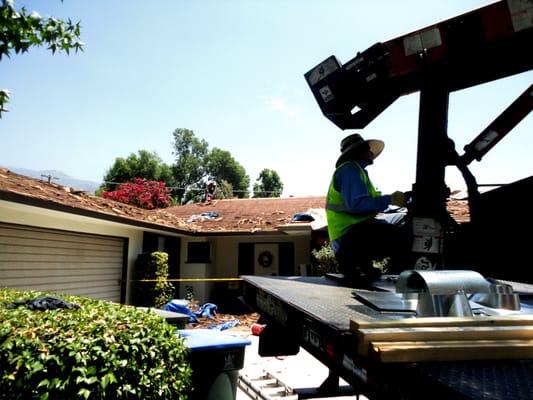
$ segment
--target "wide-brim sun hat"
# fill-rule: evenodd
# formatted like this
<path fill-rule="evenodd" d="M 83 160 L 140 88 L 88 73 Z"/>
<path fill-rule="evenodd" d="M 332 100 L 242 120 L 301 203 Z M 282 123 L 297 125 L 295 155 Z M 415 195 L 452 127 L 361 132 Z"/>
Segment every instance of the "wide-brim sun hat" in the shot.
<path fill-rule="evenodd" d="M 373 159 L 377 158 L 383 150 L 385 145 L 383 141 L 378 139 L 370 139 L 366 140 L 362 138 L 361 134 L 351 134 L 343 139 L 341 142 L 341 151 L 342 155 L 343 155 L 349 152 L 366 143 L 369 147 L 373 155 L 372 158 Z"/>

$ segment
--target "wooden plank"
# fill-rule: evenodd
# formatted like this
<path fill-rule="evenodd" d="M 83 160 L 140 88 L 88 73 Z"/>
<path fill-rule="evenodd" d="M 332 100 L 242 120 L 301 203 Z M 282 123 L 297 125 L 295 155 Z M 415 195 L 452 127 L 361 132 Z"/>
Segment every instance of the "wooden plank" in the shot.
<path fill-rule="evenodd" d="M 368 355 L 370 342 L 376 342 L 422 341 L 442 341 L 465 340 L 473 341 L 480 340 L 533 340 L 533 326 L 525 326 L 475 327 L 427 327 L 405 328 L 391 328 L 361 329 L 357 332 L 358 338 L 358 353 L 364 356 Z"/>
<path fill-rule="evenodd" d="M 416 342 L 371 342 L 370 356 L 377 361 L 387 363 L 410 362 L 447 361 L 482 360 L 489 359 L 493 360 L 508 359 L 533 359 L 533 340 L 483 340 L 481 341 L 438 341 Z"/>
<path fill-rule="evenodd" d="M 391 320 L 366 321 L 362 320 L 350 320 L 350 329 L 355 332 L 361 329 L 388 328 L 419 327 L 457 327 L 480 326 L 522 326 L 533 325 L 533 315 L 511 315 L 507 316 L 475 317 L 434 317 L 410 318 Z"/>

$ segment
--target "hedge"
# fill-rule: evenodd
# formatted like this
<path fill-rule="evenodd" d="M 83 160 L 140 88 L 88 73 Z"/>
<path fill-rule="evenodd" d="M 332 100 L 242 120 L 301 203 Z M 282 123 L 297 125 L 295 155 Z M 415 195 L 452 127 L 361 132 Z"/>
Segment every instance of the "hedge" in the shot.
<path fill-rule="evenodd" d="M 30 300 L 40 296 L 58 296 L 52 293 L 26 292 L 0 288 L 0 399 L 144 399 L 186 399 L 191 373 L 183 340 L 175 334 L 175 329 L 153 313 L 114 303 L 75 296 L 61 295 L 61 299 L 80 306 L 78 308 L 41 311 L 28 309 L 24 304 L 10 310 L 7 306 L 16 301 Z"/>

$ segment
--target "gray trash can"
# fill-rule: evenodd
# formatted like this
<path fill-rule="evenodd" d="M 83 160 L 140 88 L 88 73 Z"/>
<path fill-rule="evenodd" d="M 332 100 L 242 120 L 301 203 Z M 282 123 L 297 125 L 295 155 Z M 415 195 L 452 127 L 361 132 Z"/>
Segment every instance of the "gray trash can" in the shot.
<path fill-rule="evenodd" d="M 192 371 L 192 391 L 190 395 L 190 400 L 235 400 L 238 381 L 238 373 L 244 364 L 245 346 L 251 344 L 252 341 L 229 334 L 207 329 L 191 329 L 187 330 L 179 330 L 179 335 L 185 339 L 185 344 L 189 351 L 188 356 Z"/>

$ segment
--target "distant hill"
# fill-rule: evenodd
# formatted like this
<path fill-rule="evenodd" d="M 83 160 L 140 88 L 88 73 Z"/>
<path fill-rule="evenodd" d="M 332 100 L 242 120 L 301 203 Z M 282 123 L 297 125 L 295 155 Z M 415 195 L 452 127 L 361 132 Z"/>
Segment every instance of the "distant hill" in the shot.
<path fill-rule="evenodd" d="M 83 180 L 72 177 L 60 171 L 54 170 L 34 170 L 22 168 L 8 167 L 9 170 L 19 174 L 42 180 L 47 180 L 48 175 L 52 177 L 51 181 L 62 186 L 68 186 L 77 189 L 81 189 L 88 192 L 93 193 L 99 188 L 100 184 L 96 182 L 87 180 Z"/>

